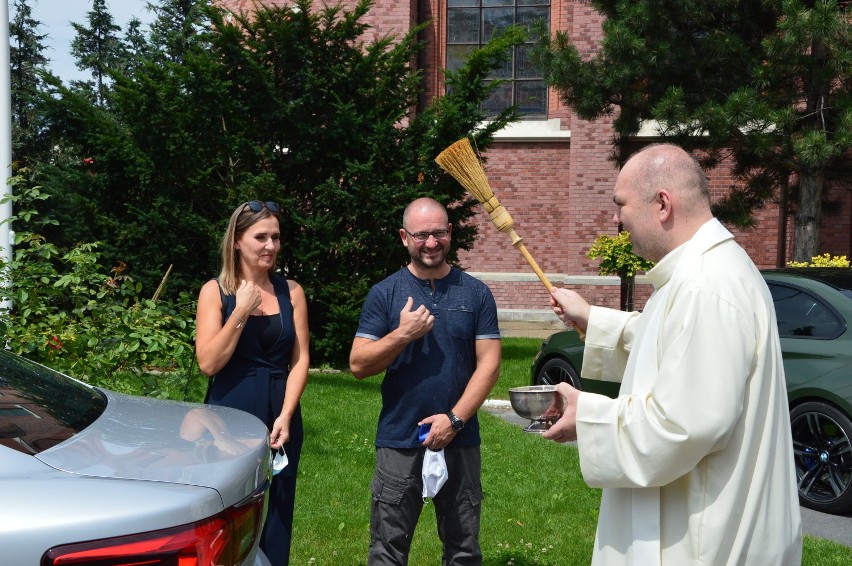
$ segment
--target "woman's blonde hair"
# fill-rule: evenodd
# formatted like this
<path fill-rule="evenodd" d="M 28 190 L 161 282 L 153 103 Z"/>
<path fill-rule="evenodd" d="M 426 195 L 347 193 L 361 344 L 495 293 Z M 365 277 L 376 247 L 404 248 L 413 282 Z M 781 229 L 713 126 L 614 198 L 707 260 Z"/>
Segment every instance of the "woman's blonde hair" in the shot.
<path fill-rule="evenodd" d="M 219 284 L 226 295 L 231 295 L 235 294 L 242 276 L 240 268 L 240 260 L 239 251 L 235 247 L 236 240 L 253 225 L 259 221 L 271 216 L 278 218 L 278 213 L 271 211 L 267 204 L 262 204 L 259 211 L 254 211 L 248 204 L 261 201 L 250 201 L 242 204 L 236 208 L 231 217 L 222 239 L 220 252 L 222 264 L 218 280 Z"/>

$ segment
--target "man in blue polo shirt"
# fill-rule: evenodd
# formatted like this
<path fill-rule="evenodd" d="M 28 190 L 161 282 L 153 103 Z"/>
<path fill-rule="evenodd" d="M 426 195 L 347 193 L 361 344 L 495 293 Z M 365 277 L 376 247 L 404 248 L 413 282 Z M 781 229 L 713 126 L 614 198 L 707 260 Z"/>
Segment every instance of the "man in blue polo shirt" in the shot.
<path fill-rule="evenodd" d="M 359 379 L 385 372 L 382 388 L 382 405 L 376 436 L 376 467 L 372 483 L 370 565 L 406 565 L 413 535 L 423 506 L 422 466 L 425 450 L 444 450 L 448 479 L 433 500 L 444 552 L 443 565 L 478 565 L 483 561 L 479 543 L 480 506 L 482 494 L 480 479 L 480 438 L 477 412 L 498 378 L 501 352 L 496 305 L 488 286 L 445 262 L 453 231 L 444 207 L 434 199 L 420 198 L 407 205 L 399 237 L 411 256 L 410 264 L 374 286 L 365 301 L 350 355 L 350 370 Z M 423 442 L 417 438 L 421 424 L 431 427 Z"/>

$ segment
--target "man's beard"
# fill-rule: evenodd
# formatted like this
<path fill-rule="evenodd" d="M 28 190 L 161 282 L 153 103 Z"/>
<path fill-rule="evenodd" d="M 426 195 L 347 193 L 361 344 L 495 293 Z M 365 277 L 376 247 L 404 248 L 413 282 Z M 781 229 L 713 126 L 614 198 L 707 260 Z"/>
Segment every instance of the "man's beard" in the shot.
<path fill-rule="evenodd" d="M 432 270 L 440 267 L 445 263 L 446 251 L 445 247 L 442 246 L 433 251 L 439 253 L 439 257 L 435 258 L 424 259 L 422 256 L 422 247 L 416 254 L 410 254 L 412 262 L 419 268 L 425 270 Z"/>

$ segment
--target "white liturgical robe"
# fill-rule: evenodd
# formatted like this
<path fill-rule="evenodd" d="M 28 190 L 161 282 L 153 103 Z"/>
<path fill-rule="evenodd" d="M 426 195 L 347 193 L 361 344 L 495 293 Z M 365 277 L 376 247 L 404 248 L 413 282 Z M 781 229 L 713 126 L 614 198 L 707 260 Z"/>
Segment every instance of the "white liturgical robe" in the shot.
<path fill-rule="evenodd" d="M 577 408 L 577 433 L 582 475 L 589 486 L 603 488 L 593 561 L 593 565 L 713 565 L 781 566 L 801 564 L 801 530 L 783 366 L 772 298 L 759 271 L 725 228 L 715 218 L 702 226 L 692 239 L 667 255 L 647 274 L 655 289 L 642 314 L 592 307 L 587 332 L 582 376 L 623 382 L 617 399 L 581 392 Z"/>

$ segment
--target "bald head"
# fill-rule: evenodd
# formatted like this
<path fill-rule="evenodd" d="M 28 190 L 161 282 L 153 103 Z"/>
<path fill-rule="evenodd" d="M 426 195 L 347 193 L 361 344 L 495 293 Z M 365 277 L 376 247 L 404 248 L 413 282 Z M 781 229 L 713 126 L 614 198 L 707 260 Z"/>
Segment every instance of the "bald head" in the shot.
<path fill-rule="evenodd" d="M 437 201 L 431 198 L 426 197 L 422 197 L 411 202 L 406 208 L 403 215 L 403 225 L 406 229 L 410 228 L 410 221 L 414 215 L 433 216 L 437 214 L 443 215 L 443 223 L 448 224 L 448 218 L 445 207 Z"/>
<path fill-rule="evenodd" d="M 661 189 L 668 189 L 679 201 L 686 214 L 709 212 L 710 205 L 709 182 L 698 161 L 678 146 L 669 144 L 655 144 L 645 148 L 630 158 L 625 167 L 631 166 L 631 177 L 632 185 L 641 196 L 649 200 L 655 198 L 656 192 Z"/>
<path fill-rule="evenodd" d="M 657 262 L 669 252 L 690 239 L 703 224 L 713 218 L 710 208 L 708 180 L 697 161 L 679 147 L 667 143 L 647 147 L 629 159 L 617 177 L 612 199 L 618 207 L 614 219 L 630 233 L 635 252 L 643 258 Z"/>

